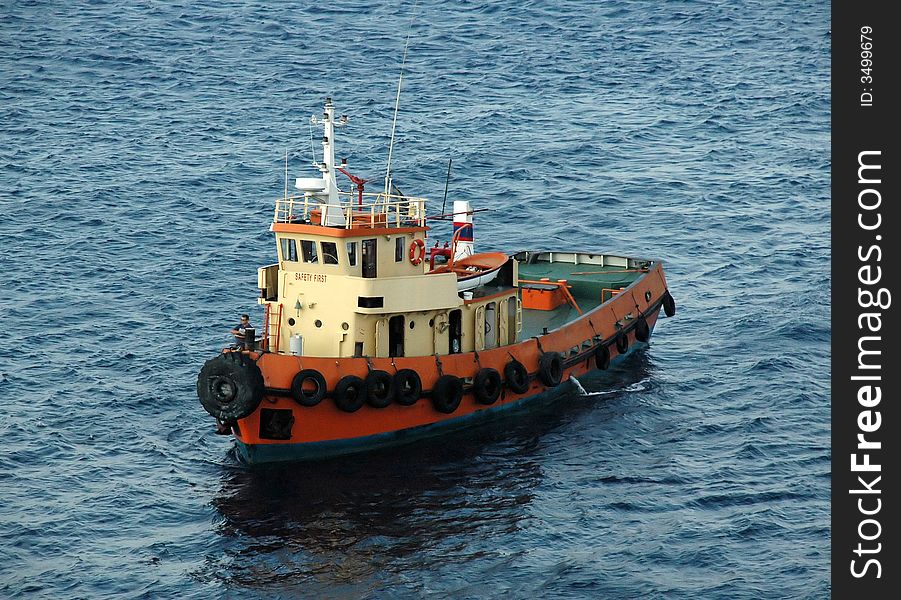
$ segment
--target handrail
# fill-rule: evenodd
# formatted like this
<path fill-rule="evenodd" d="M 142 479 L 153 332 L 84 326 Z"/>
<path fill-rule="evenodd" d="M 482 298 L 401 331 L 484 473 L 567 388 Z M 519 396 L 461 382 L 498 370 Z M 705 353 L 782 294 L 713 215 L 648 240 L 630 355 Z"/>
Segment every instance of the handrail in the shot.
<path fill-rule="evenodd" d="M 448 263 L 449 269 L 452 270 L 454 269 L 454 265 L 456 252 L 457 244 L 461 235 L 465 228 L 466 227 L 459 227 L 453 234 L 451 242 L 451 251 Z"/>
<path fill-rule="evenodd" d="M 275 353 L 279 353 L 280 349 L 280 338 L 282 318 L 283 308 L 283 304 L 280 302 L 278 306 L 275 337 Z"/>
<path fill-rule="evenodd" d="M 267 352 L 271 344 L 270 343 L 270 304 L 264 304 L 264 314 L 263 327 L 262 338 L 264 346 L 262 349 Z"/>
<path fill-rule="evenodd" d="M 336 206 L 344 213 L 344 227 L 348 229 L 359 226 L 360 218 L 366 219 L 371 227 L 384 223 L 386 227 L 400 227 L 411 221 L 418 226 L 425 226 L 425 198 L 410 197 L 380 193 L 363 193 L 363 198 L 370 201 L 360 205 L 356 200 L 358 195 L 348 192 L 339 192 L 339 200 L 337 204 L 328 205 L 315 199 L 312 194 L 280 198 L 276 200 L 273 221 L 277 223 L 287 223 L 310 219 L 313 211 L 328 206 Z"/>

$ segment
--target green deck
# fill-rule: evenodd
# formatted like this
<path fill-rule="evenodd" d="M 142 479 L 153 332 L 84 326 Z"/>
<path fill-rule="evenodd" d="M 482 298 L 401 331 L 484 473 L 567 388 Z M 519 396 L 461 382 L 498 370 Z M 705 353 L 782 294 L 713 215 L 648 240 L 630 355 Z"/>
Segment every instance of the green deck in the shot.
<path fill-rule="evenodd" d="M 538 281 L 546 277 L 552 282 L 566 280 L 572 295 L 583 312 L 588 312 L 611 298 L 611 294 L 603 290 L 617 290 L 628 286 L 644 274 L 644 270 L 650 265 L 648 261 L 582 254 L 560 253 L 561 262 L 547 262 L 555 257 L 542 254 L 536 262 L 522 261 L 519 266 L 519 280 Z M 544 329 L 553 330 L 577 318 L 580 314 L 568 302 L 552 311 L 523 309 L 523 322 L 522 339 L 540 335 Z M 622 264 L 608 264 L 613 261 Z"/>

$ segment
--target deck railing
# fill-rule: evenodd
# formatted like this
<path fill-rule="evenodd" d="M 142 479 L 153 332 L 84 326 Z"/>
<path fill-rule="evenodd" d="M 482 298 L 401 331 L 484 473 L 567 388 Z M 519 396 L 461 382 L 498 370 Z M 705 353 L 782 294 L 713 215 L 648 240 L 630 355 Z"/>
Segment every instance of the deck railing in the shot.
<path fill-rule="evenodd" d="M 339 204 L 344 223 L 344 228 L 369 227 L 395 227 L 424 226 L 426 221 L 425 210 L 425 198 L 410 197 L 380 193 L 363 193 L 361 204 L 359 193 L 339 192 Z M 277 199 L 275 203 L 274 223 L 321 223 L 322 212 L 328 206 L 328 211 L 338 210 L 332 205 L 326 205 L 312 195 L 305 194 Z"/>

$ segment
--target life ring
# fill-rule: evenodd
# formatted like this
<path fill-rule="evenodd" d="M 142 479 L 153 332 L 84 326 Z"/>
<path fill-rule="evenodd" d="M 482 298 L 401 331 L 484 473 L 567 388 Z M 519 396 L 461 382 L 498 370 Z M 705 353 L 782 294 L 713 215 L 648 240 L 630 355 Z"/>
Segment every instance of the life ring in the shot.
<path fill-rule="evenodd" d="M 542 382 L 549 387 L 555 387 L 561 382 L 563 374 L 563 359 L 561 354 L 557 352 L 548 352 L 541 355 L 539 360 L 538 375 Z"/>
<path fill-rule="evenodd" d="M 637 341 L 642 342 L 648 342 L 650 335 L 650 330 L 646 318 L 642 315 L 637 319 L 635 326 L 635 336 Z"/>
<path fill-rule="evenodd" d="M 297 403 L 303 406 L 310 407 L 317 405 L 324 397 L 327 391 L 327 386 L 325 378 L 317 371 L 309 369 L 299 371 L 292 380 L 291 389 L 292 396 Z M 305 385 L 309 385 L 311 382 L 315 387 L 313 390 L 305 389 Z"/>
<path fill-rule="evenodd" d="M 373 370 L 367 376 L 365 380 L 366 394 L 366 402 L 375 408 L 384 408 L 390 405 L 394 395 L 393 378 L 388 372 L 380 370 Z"/>
<path fill-rule="evenodd" d="M 621 354 L 625 354 L 628 349 L 629 345 L 628 335 L 624 331 L 619 331 L 616 338 L 616 347 L 620 355 Z"/>
<path fill-rule="evenodd" d="M 499 397 L 502 390 L 502 383 L 500 374 L 496 369 L 490 368 L 481 368 L 475 376 L 473 383 L 473 389 L 476 400 L 481 404 L 488 405 L 494 404 Z"/>
<path fill-rule="evenodd" d="M 668 290 L 666 290 L 663 296 L 662 301 L 663 308 L 665 313 L 667 317 L 671 317 L 675 315 L 676 311 L 676 305 L 674 299 Z"/>
<path fill-rule="evenodd" d="M 425 245 L 423 240 L 417 238 L 412 241 L 409 248 L 409 260 L 415 267 L 422 263 L 425 255 Z"/>
<path fill-rule="evenodd" d="M 458 377 L 451 375 L 442 375 L 435 383 L 432 390 L 432 403 L 434 408 L 439 412 L 446 414 L 451 414 L 458 408 L 461 402 L 463 394 L 463 383 Z"/>
<path fill-rule="evenodd" d="M 205 362 L 198 376 L 197 391 L 200 402 L 207 412 L 225 424 L 231 424 L 250 415 L 257 409 L 263 398 L 265 387 L 262 373 L 254 361 L 244 354 L 237 352 L 227 352 Z"/>
<path fill-rule="evenodd" d="M 349 375 L 342 378 L 336 385 L 333 393 L 333 397 L 337 408 L 345 412 L 352 413 L 360 409 L 364 403 L 365 383 L 361 378 L 353 375 Z"/>
<path fill-rule="evenodd" d="M 597 347 L 594 353 L 595 364 L 597 369 L 605 370 L 609 367 L 610 361 L 610 352 L 607 346 L 602 344 Z"/>
<path fill-rule="evenodd" d="M 411 406 L 415 404 L 421 396 L 422 388 L 421 379 L 416 371 L 411 369 L 401 369 L 394 375 L 394 384 L 395 402 L 403 406 Z"/>
<path fill-rule="evenodd" d="M 525 393 L 529 388 L 529 375 L 524 365 L 515 359 L 505 365 L 504 372 L 505 382 L 508 388 L 515 393 L 520 394 Z"/>

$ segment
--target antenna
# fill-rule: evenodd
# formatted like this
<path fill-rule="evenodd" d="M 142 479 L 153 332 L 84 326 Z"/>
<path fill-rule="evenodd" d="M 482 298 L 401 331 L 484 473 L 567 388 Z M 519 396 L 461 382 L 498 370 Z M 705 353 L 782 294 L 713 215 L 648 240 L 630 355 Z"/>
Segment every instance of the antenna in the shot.
<path fill-rule="evenodd" d="M 403 74 L 409 42 L 415 15 L 415 10 L 419 0 L 415 1 L 413 6 L 410 23 L 404 47 L 403 55 L 399 79 L 398 82 L 395 107 L 386 169 L 385 184 L 385 196 L 389 195 L 390 191 L 390 182 L 391 164 L 396 128 Z"/>
<path fill-rule="evenodd" d="M 446 205 L 447 196 L 449 181 L 451 170 L 452 158 L 449 158 L 445 187 L 444 194 L 444 198 L 442 206 L 442 210 L 441 213 L 444 214 Z"/>
<path fill-rule="evenodd" d="M 310 140 L 312 161 L 311 165 L 319 167 L 316 160 L 315 153 L 313 138 L 313 125 L 317 123 L 315 116 L 312 116 L 310 122 Z"/>

